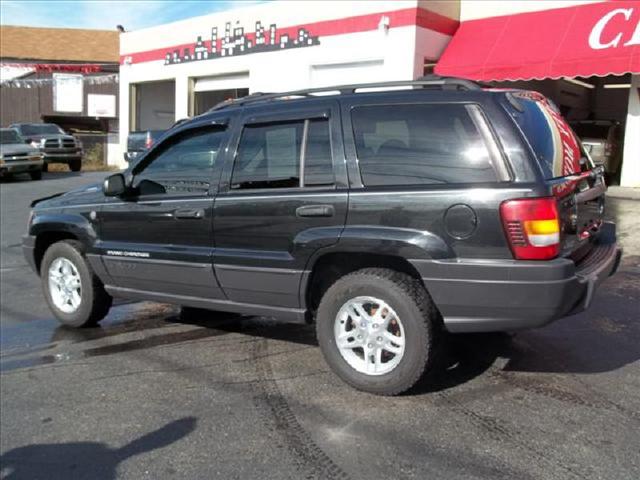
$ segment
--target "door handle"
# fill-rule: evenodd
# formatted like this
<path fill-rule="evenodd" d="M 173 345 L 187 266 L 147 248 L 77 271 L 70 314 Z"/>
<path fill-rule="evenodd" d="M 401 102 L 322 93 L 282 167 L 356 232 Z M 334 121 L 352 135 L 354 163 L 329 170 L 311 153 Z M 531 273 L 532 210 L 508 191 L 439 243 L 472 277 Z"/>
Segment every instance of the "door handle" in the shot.
<path fill-rule="evenodd" d="M 334 207 L 330 205 L 311 205 L 309 206 L 304 206 L 296 208 L 296 215 L 299 217 L 332 217 L 334 214 Z"/>
<path fill-rule="evenodd" d="M 173 212 L 174 217 L 178 219 L 202 219 L 205 215 L 205 211 L 202 209 L 190 209 L 187 208 L 183 209 L 178 209 Z"/>

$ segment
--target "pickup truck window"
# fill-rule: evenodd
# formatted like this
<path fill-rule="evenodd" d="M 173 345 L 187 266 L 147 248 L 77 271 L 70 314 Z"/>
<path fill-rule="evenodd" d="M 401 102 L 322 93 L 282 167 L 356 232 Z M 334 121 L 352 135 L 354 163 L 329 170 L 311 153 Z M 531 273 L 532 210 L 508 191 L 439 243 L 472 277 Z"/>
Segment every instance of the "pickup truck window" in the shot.
<path fill-rule="evenodd" d="M 3 129 L 0 133 L 0 144 L 13 144 L 24 143 L 24 142 L 15 130 L 9 129 Z"/>
<path fill-rule="evenodd" d="M 65 134 L 65 133 L 61 128 L 56 125 L 52 124 L 25 124 L 19 126 L 20 131 L 23 136 L 54 134 L 54 135 Z"/>
<path fill-rule="evenodd" d="M 490 153 L 466 106 L 462 104 L 394 104 L 356 107 L 351 111 L 357 155 L 363 182 L 367 186 L 409 185 L 492 182 L 497 181 L 496 171 L 492 168 Z"/>
<path fill-rule="evenodd" d="M 159 146 L 158 150 L 151 153 L 152 157 L 142 171 L 135 175 L 135 184 L 139 190 L 140 195 L 160 194 L 177 195 L 188 193 L 195 193 L 206 194 L 210 188 L 211 175 L 221 144 L 226 135 L 225 129 L 208 129 L 187 132 L 174 139 L 168 139 L 166 144 Z"/>
<path fill-rule="evenodd" d="M 232 176 L 231 189 L 291 188 L 307 186 L 332 185 L 334 181 L 328 123 L 327 119 L 317 119 L 252 125 L 248 125 L 244 128 L 238 149 Z M 301 183 L 301 170 L 305 171 Z"/>

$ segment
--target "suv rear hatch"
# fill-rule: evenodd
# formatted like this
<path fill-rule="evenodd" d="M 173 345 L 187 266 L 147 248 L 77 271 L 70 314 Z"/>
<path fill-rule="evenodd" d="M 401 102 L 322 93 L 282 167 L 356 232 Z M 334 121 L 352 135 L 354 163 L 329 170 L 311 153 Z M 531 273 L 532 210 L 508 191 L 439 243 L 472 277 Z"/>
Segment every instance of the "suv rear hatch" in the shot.
<path fill-rule="evenodd" d="M 560 255 L 573 258 L 577 262 L 588 253 L 603 223 L 606 186 L 604 180 L 603 169 L 595 166 L 571 128 L 552 103 L 538 92 L 512 92 L 520 110 L 515 118 L 534 153 L 557 202 L 560 221 Z"/>

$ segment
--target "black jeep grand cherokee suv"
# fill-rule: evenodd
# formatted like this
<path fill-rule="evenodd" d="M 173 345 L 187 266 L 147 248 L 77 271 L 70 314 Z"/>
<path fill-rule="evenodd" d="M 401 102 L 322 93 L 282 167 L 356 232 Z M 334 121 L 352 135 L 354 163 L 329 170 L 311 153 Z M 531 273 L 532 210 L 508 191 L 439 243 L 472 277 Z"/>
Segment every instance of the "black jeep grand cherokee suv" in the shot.
<path fill-rule="evenodd" d="M 190 307 L 278 317 L 299 322 L 315 321 L 319 343 L 327 362 L 342 379 L 356 388 L 379 394 L 397 394 L 413 386 L 433 361 L 436 331 L 473 332 L 533 328 L 587 308 L 599 283 L 615 271 L 620 257 L 613 224 L 603 223 L 605 183 L 567 125 L 550 102 L 535 92 L 492 90 L 458 79 L 434 79 L 410 82 L 342 87 L 275 94 L 257 94 L 222 105 L 174 128 L 128 171 L 107 177 L 102 188 L 94 186 L 36 202 L 23 245 L 27 259 L 42 278 L 45 296 L 54 314 L 67 326 L 93 325 L 108 313 L 113 296 L 168 302 Z"/>

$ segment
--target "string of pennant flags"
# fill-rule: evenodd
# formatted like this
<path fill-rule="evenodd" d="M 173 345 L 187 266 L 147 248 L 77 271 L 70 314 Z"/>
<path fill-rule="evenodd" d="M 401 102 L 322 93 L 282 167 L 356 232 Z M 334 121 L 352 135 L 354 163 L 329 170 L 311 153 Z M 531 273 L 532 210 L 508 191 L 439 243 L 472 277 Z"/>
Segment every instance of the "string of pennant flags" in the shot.
<path fill-rule="evenodd" d="M 70 64 L 48 63 L 20 63 L 2 62 L 2 67 L 23 68 L 29 68 L 39 72 L 71 72 L 94 73 L 103 71 L 106 65 L 113 65 L 111 64 L 104 64 L 94 63 L 88 64 L 84 63 L 80 64 Z"/>
<path fill-rule="evenodd" d="M 0 80 L 0 86 L 14 88 L 36 88 L 52 84 L 57 80 L 54 78 L 26 79 L 21 79 L 16 79 Z M 118 83 L 119 77 L 117 73 L 102 75 L 82 76 L 82 81 L 88 85 L 97 85 Z"/>

